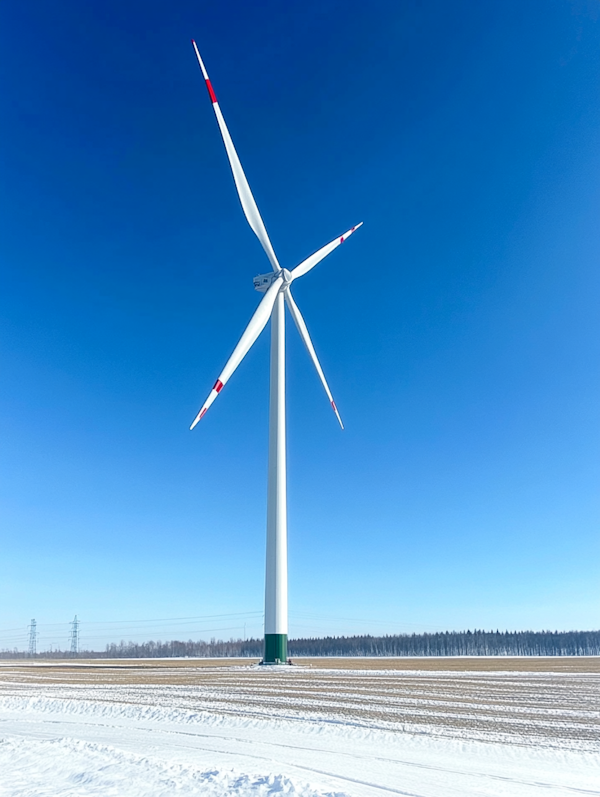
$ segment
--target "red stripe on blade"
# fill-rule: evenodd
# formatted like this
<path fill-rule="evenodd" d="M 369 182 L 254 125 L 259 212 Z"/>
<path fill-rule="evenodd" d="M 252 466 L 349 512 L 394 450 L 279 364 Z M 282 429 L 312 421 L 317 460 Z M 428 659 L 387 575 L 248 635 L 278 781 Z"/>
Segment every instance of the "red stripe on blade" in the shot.
<path fill-rule="evenodd" d="M 219 393 L 223 387 L 223 383 L 219 380 L 217 380 L 213 388 L 217 393 Z"/>
<path fill-rule="evenodd" d="M 204 408 L 201 412 L 198 420 L 202 419 L 207 410 L 207 408 Z"/>
<path fill-rule="evenodd" d="M 331 403 L 332 407 L 337 414 L 337 409 L 334 401 L 332 399 Z"/>
<path fill-rule="evenodd" d="M 210 79 L 206 79 L 206 83 L 210 98 L 212 103 L 217 103 L 217 99 L 211 84 Z"/>

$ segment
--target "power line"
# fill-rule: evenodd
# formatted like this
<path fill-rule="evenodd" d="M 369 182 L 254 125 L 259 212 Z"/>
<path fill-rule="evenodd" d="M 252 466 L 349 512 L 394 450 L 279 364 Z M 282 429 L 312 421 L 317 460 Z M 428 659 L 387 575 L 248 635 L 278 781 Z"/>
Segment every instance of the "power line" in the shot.
<path fill-rule="evenodd" d="M 192 616 L 186 617 L 164 618 L 157 618 L 142 620 L 124 620 L 102 621 L 94 621 L 86 622 L 86 625 L 104 625 L 127 624 L 138 624 L 154 622 L 169 622 L 203 620 L 207 619 L 233 617 L 241 617 L 249 615 L 262 615 L 264 611 L 255 611 L 235 613 L 207 615 Z"/>
<path fill-rule="evenodd" d="M 262 611 L 255 610 L 245 612 L 212 614 L 183 617 L 138 619 L 134 620 L 110 620 L 85 622 L 86 628 L 93 626 L 88 630 L 97 632 L 91 636 L 85 635 L 86 644 L 90 641 L 110 638 L 115 636 L 142 637 L 169 635 L 175 637 L 181 634 L 211 633 L 237 629 L 238 625 L 221 628 L 196 628 L 192 626 L 203 625 L 213 619 L 229 619 L 236 621 L 239 617 L 239 623 L 258 621 L 263 615 Z M 47 640 L 62 636 L 60 629 L 64 629 L 69 625 L 68 646 L 72 653 L 74 644 L 77 652 L 81 649 L 80 622 L 76 616 L 75 621 L 58 623 L 43 623 L 43 639 Z M 7 647 L 12 645 L 24 648 L 31 641 L 29 629 L 19 634 L 11 633 L 22 630 L 22 626 L 18 628 L 10 628 L 0 631 L 0 645 Z M 40 639 L 36 624 L 36 650 Z M 149 627 L 151 624 L 160 624 L 164 627 Z M 74 638 L 74 631 L 78 632 Z"/>
<path fill-rule="evenodd" d="M 22 626 L 19 626 L 19 627 L 7 629 L 0 629 L 0 634 L 3 633 L 8 633 L 14 631 L 22 631 Z"/>
<path fill-rule="evenodd" d="M 190 622 L 198 620 L 205 620 L 218 618 L 241 617 L 256 615 L 262 616 L 264 612 L 261 610 L 243 612 L 207 615 L 202 615 L 183 617 L 140 619 L 132 620 L 112 620 L 86 621 L 86 626 L 93 625 L 125 625 L 130 624 L 137 625 L 141 625 L 145 623 L 160 622 L 170 623 L 183 621 Z M 44 629 L 57 628 L 63 628 L 68 625 L 71 625 L 72 622 L 48 623 L 43 623 Z M 5 634 L 15 631 L 22 631 L 22 626 L 14 628 L 0 629 L 0 638 Z M 14 638 L 24 636 L 20 634 L 9 638 Z"/>
<path fill-rule="evenodd" d="M 165 638 L 173 640 L 182 639 L 184 634 L 192 636 L 213 634 L 237 630 L 245 639 L 247 624 L 254 625 L 263 615 L 263 611 L 252 611 L 166 618 L 154 618 L 131 620 L 110 620 L 85 622 L 85 626 L 91 633 L 84 633 L 84 645 L 103 643 L 115 644 L 109 638 L 143 639 L 147 641 Z M 4 629 L 4 635 L 0 631 L 0 644 L 7 646 L 13 644 L 19 647 L 28 645 L 29 654 L 35 657 L 41 638 L 48 644 L 49 639 L 55 641 L 60 629 L 69 624 L 68 647 L 72 655 L 77 655 L 81 648 L 80 622 L 77 615 L 69 623 L 44 623 L 41 636 L 37 629 L 38 621 L 32 620 L 26 632 L 18 634 L 9 633 L 21 628 Z M 404 622 L 392 623 L 388 621 L 329 616 L 300 611 L 289 613 L 297 633 L 306 630 L 332 632 L 327 628 L 331 623 L 348 622 L 379 626 L 395 626 L 394 634 L 403 633 L 398 629 L 410 627 L 433 628 L 438 630 L 440 626 Z M 233 626 L 210 628 L 204 626 L 208 620 L 229 618 L 238 624 Z"/>
<path fill-rule="evenodd" d="M 241 630 L 241 626 L 237 625 L 236 626 L 204 629 L 196 629 L 194 633 L 196 634 L 203 633 L 211 633 L 235 630 Z M 128 638 L 137 637 L 143 637 L 147 639 L 152 630 L 147 630 L 135 633 L 128 634 Z M 84 635 L 84 641 L 87 643 L 96 640 L 106 640 L 106 634 L 100 636 L 92 636 Z M 178 642 L 182 640 L 174 640 Z"/>
<path fill-rule="evenodd" d="M 290 611 L 290 617 L 298 617 L 302 619 L 314 619 L 327 622 L 337 621 L 354 622 L 362 623 L 370 625 L 380 625 L 389 627 L 393 626 L 397 627 L 426 628 L 434 630 L 445 630 L 446 626 L 438 624 L 434 625 L 425 623 L 397 622 L 390 620 L 379 620 L 360 618 L 355 618 L 341 617 L 326 615 L 317 615 L 305 612 Z"/>

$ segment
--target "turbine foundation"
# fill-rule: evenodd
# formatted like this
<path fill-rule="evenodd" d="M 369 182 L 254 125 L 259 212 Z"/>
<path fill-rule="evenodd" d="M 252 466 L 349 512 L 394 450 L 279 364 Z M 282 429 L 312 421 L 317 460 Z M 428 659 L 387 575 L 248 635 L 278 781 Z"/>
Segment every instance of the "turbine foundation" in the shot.
<path fill-rule="evenodd" d="M 264 657 L 261 664 L 266 665 L 279 665 L 288 663 L 287 648 L 287 634 L 265 634 L 265 642 Z"/>

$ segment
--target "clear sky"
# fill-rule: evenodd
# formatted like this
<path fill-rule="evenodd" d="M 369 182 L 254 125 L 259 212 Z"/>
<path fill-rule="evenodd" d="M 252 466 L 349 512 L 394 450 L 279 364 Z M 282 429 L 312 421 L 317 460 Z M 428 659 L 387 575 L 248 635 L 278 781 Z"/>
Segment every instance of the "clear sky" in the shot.
<path fill-rule="evenodd" d="M 290 635 L 386 633 L 473 628 L 550 629 L 598 628 L 599 425 L 600 3 L 562 0 L 487 2 L 188 2 L 4 2 L 0 12 L 2 313 L 0 647 L 25 646 L 28 620 L 37 619 L 41 647 L 67 644 L 69 619 L 80 616 L 82 646 L 102 647 L 106 641 L 261 635 L 264 582 L 269 338 L 267 329 L 198 427 L 188 429 L 259 300 L 251 278 L 271 268 L 240 209 L 221 139 L 189 39 L 196 38 L 279 260 L 289 268 L 360 220 L 365 225 L 294 288 L 346 427 L 342 433 L 291 320 L 288 326 L 288 422 Z"/>

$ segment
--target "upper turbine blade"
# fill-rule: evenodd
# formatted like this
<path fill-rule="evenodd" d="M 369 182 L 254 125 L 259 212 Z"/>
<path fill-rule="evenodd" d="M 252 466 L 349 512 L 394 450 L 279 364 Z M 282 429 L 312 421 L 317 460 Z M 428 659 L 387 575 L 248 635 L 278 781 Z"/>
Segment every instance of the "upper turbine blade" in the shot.
<path fill-rule="evenodd" d="M 341 244 L 356 230 L 364 223 L 360 223 L 313 254 L 291 271 L 292 278 L 294 279 L 305 274 L 317 265 L 320 261 Z"/>
<path fill-rule="evenodd" d="M 264 328 L 272 312 L 275 300 L 283 282 L 282 277 L 278 277 L 271 285 L 261 301 L 236 347 L 226 364 L 209 395 L 189 429 L 193 429 L 206 412 L 258 337 Z"/>
<path fill-rule="evenodd" d="M 270 261 L 274 271 L 279 271 L 280 267 L 255 201 L 246 178 L 222 114 L 215 94 L 195 41 L 191 40 L 193 45 L 209 94 L 226 149 L 240 201 L 249 224 L 261 243 Z"/>
<path fill-rule="evenodd" d="M 317 356 L 306 326 L 305 322 L 294 300 L 288 287 L 285 296 L 292 317 L 304 342 L 321 380 L 332 407 L 336 415 L 342 429 L 344 429 L 343 424 Z"/>

